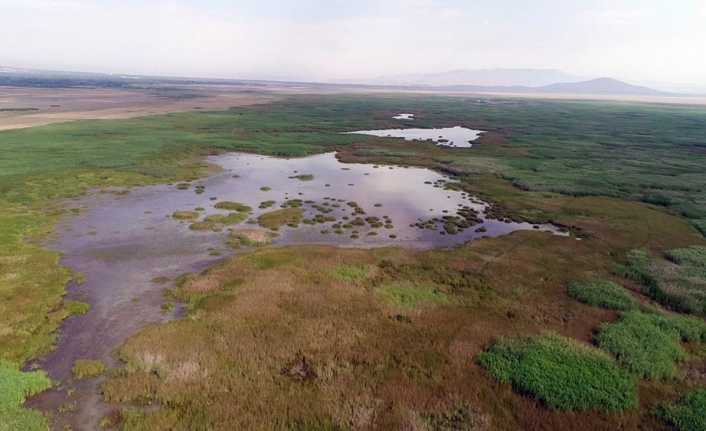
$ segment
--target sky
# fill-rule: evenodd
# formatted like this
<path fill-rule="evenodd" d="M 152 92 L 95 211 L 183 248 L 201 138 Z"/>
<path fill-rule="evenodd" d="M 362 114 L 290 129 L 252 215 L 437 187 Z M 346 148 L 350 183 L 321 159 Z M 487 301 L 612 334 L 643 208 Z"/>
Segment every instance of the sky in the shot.
<path fill-rule="evenodd" d="M 0 65 L 60 70 L 224 78 L 324 81 L 367 78 L 400 74 L 439 72 L 458 69 L 506 68 L 550 68 L 585 77 L 609 76 L 637 83 L 686 83 L 706 88 L 706 0 L 353 0 L 141 0 L 0 0 Z"/>

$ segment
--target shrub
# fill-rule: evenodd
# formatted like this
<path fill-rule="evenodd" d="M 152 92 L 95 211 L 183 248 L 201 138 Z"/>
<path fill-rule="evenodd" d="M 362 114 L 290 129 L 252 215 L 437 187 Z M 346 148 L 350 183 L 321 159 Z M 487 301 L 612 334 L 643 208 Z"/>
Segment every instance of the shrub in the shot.
<path fill-rule="evenodd" d="M 637 406 L 636 379 L 628 373 L 618 367 L 613 359 L 604 352 L 571 339 L 556 335 L 544 335 L 528 338 L 517 338 L 503 339 L 478 357 L 478 362 L 498 380 L 511 383 L 519 391 L 530 393 L 551 407 L 562 410 L 583 410 L 598 409 L 606 411 L 623 410 Z"/>
<path fill-rule="evenodd" d="M 568 290 L 568 294 L 573 298 L 581 302 L 591 305 L 609 309 L 620 310 L 627 310 L 635 308 L 636 302 L 626 290 L 612 281 L 598 280 L 594 281 L 577 281 L 570 283 Z"/>
<path fill-rule="evenodd" d="M 701 431 L 706 430 L 706 389 L 700 389 L 685 396 L 675 403 L 661 406 L 657 410 L 657 415 L 679 431 Z"/>
<path fill-rule="evenodd" d="M 651 379 L 659 379 L 673 377 L 677 371 L 676 363 L 687 356 L 680 343 L 681 333 L 662 316 L 635 311 L 631 311 L 624 314 L 619 321 L 603 325 L 596 338 L 598 346 L 614 355 L 619 364 L 635 375 Z"/>

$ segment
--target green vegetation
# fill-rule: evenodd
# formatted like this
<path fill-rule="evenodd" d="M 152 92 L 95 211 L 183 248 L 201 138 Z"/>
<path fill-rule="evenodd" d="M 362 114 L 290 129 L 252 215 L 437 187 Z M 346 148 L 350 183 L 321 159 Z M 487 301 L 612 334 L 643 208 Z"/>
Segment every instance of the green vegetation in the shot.
<path fill-rule="evenodd" d="M 248 218 L 249 213 L 239 212 L 232 212 L 226 215 L 222 214 L 214 214 L 206 216 L 203 220 L 192 223 L 189 227 L 190 229 L 198 231 L 208 230 L 215 231 L 221 231 L 226 226 L 240 224 Z"/>
<path fill-rule="evenodd" d="M 64 308 L 69 315 L 82 315 L 88 313 L 91 307 L 90 304 L 84 302 L 78 301 L 64 300 Z"/>
<path fill-rule="evenodd" d="M 426 304 L 445 304 L 449 302 L 449 297 L 438 286 L 422 283 L 418 283 L 407 281 L 392 281 L 377 288 L 378 294 L 387 301 L 397 306 L 414 308 Z"/>
<path fill-rule="evenodd" d="M 296 179 L 302 181 L 310 181 L 314 180 L 314 175 L 310 174 L 302 174 L 298 175 L 290 177 L 290 179 Z"/>
<path fill-rule="evenodd" d="M 245 213 L 249 213 L 253 210 L 251 207 L 241 203 L 237 202 L 226 201 L 222 201 L 215 204 L 214 207 L 218 209 L 222 209 L 232 211 Z"/>
<path fill-rule="evenodd" d="M 600 280 L 594 280 L 592 281 L 575 281 L 569 284 L 568 291 L 569 296 L 584 303 L 609 309 L 620 310 L 627 310 L 635 308 L 637 304 L 630 294 L 622 287 L 610 281 Z"/>
<path fill-rule="evenodd" d="M 0 413 L 0 431 L 12 431 L 17 430 L 38 431 L 47 429 L 48 423 L 45 417 L 38 412 L 22 408 L 24 401 L 28 397 L 51 387 L 51 382 L 42 371 L 28 372 L 22 372 L 14 365 L 8 362 L 0 361 Z"/>
<path fill-rule="evenodd" d="M 337 279 L 343 281 L 355 283 L 366 280 L 371 275 L 371 270 L 369 266 L 365 265 L 359 265 L 341 264 L 330 270 L 330 274 Z"/>
<path fill-rule="evenodd" d="M 271 211 L 260 215 L 258 218 L 258 222 L 260 226 L 273 230 L 277 230 L 284 225 L 297 225 L 302 222 L 304 211 L 300 208 L 284 208 L 277 210 Z"/>
<path fill-rule="evenodd" d="M 76 360 L 72 369 L 72 373 L 75 379 L 80 379 L 91 378 L 96 377 L 104 373 L 106 369 L 105 365 L 101 360 L 82 359 Z"/>
<path fill-rule="evenodd" d="M 595 340 L 599 347 L 615 355 L 619 363 L 632 373 L 640 377 L 651 379 L 662 379 L 674 377 L 677 370 L 677 362 L 686 359 L 686 353 L 680 344 L 680 335 L 677 330 L 661 323 L 661 316 L 648 314 L 637 311 L 632 311 L 624 314 L 618 322 L 603 325 Z"/>
<path fill-rule="evenodd" d="M 564 410 L 581 410 L 598 409 L 608 411 L 623 410 L 635 407 L 637 403 L 636 380 L 620 369 L 610 357 L 601 351 L 573 340 L 555 335 L 545 335 L 531 338 L 519 338 L 503 339 L 478 356 L 478 361 L 492 376 L 501 381 L 511 383 L 518 390 L 532 394 L 552 408 Z"/>
<path fill-rule="evenodd" d="M 703 150 L 704 108 L 640 104 L 439 97 L 397 96 L 293 96 L 272 104 L 217 112 L 196 112 L 111 121 L 85 121 L 0 132 L 0 358 L 21 364 L 50 350 L 60 322 L 72 312 L 70 302 L 63 302 L 64 286 L 72 274 L 59 266 L 58 254 L 37 246 L 64 211 L 55 202 L 95 189 L 171 182 L 184 190 L 209 169 L 200 156 L 210 152 L 239 150 L 293 158 L 337 149 L 343 161 L 419 165 L 457 174 L 459 188 L 494 202 L 494 215 L 541 222 L 552 220 L 581 233 L 583 242 L 529 233 L 480 242 L 453 252 L 410 253 L 388 250 L 357 254 L 350 265 L 377 265 L 373 277 L 359 281 L 366 289 L 327 285 L 336 278 L 301 270 L 316 261 L 321 269 L 341 264 L 310 250 L 305 262 L 294 252 L 263 251 L 244 259 L 245 275 L 233 268 L 221 285 L 199 280 L 190 308 L 200 318 L 149 329 L 128 343 L 122 352 L 131 367 L 107 386 L 107 398 L 139 403 L 154 399 L 163 407 L 153 412 L 126 414 L 126 428 L 168 429 L 176 424 L 198 429 L 229 422 L 247 427 L 264 422 L 253 412 L 268 411 L 265 426 L 324 423 L 344 427 L 373 426 L 351 412 L 372 412 L 389 428 L 414 428 L 405 418 L 426 410 L 429 399 L 452 407 L 458 400 L 441 399 L 440 392 L 466 394 L 469 384 L 484 379 L 467 361 L 493 338 L 521 329 L 590 332 L 603 315 L 599 309 L 567 304 L 572 321 L 567 328 L 555 302 L 566 294 L 566 284 L 590 274 L 605 278 L 613 258 L 633 249 L 645 249 L 623 268 L 655 299 L 676 309 L 704 316 L 703 285 L 693 258 L 679 253 L 658 259 L 660 253 L 704 244 L 702 233 L 706 232 L 706 154 Z M 397 126 L 390 116 L 402 106 L 417 114 L 416 127 L 464 125 L 489 131 L 473 149 L 458 151 L 428 144 L 345 134 L 339 132 Z M 559 428 L 562 419 L 544 411 L 540 414 L 511 396 L 486 392 L 465 402 L 478 404 L 506 429 L 525 429 L 548 415 Z M 322 378 L 303 383 L 280 374 L 301 349 Z M 671 318 L 673 328 L 661 331 L 694 340 L 701 331 L 695 320 Z M 198 221 L 191 228 L 218 229 L 241 218 L 237 210 L 223 218 Z M 622 382 L 607 365 L 594 377 L 616 387 Z M 265 217 L 275 228 L 302 220 L 279 215 Z M 588 413 L 578 418 L 587 428 L 606 425 Z M 624 427 L 636 423 L 636 412 L 612 419 Z M 444 307 L 409 307 L 400 315 L 399 304 L 444 303 Z M 611 386 L 626 397 L 615 397 L 615 405 L 629 405 L 627 392 Z M 245 402 L 235 410 L 227 401 L 235 393 Z M 246 381 L 246 375 L 267 375 L 266 383 Z M 369 395 L 371 387 L 386 406 L 383 411 Z M 242 290 L 225 288 L 248 278 Z M 7 380 L 0 379 L 0 393 L 6 393 Z M 515 415 L 502 414 L 509 406 L 519 412 Z M 404 399 L 394 398 L 400 392 L 414 394 Z M 230 394 L 222 395 L 223 382 L 227 382 Z M 601 362 L 588 354 L 590 365 Z"/>
<path fill-rule="evenodd" d="M 194 220 L 199 218 L 199 212 L 193 211 L 176 211 L 172 214 L 172 218 L 179 220 Z"/>
<path fill-rule="evenodd" d="M 657 414 L 678 431 L 702 431 L 706 429 L 706 389 L 701 389 L 692 392 L 681 398 L 678 402 L 662 406 L 657 410 Z"/>
<path fill-rule="evenodd" d="M 646 294 L 662 304 L 677 311 L 706 316 L 706 247 L 702 246 L 689 246 L 691 247 L 668 250 L 665 254 L 666 259 L 652 257 L 646 250 L 631 250 L 627 256 L 627 263 L 618 269 L 621 274 L 638 282 L 643 285 Z"/>
<path fill-rule="evenodd" d="M 260 247 L 271 243 L 273 235 L 271 233 L 253 229 L 239 229 L 230 233 L 228 243 L 232 247 L 236 249 L 243 247 Z"/>

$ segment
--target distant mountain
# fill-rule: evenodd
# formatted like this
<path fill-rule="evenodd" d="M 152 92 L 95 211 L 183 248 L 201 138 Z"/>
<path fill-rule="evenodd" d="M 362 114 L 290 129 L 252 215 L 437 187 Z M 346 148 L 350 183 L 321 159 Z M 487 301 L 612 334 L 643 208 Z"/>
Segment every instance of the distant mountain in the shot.
<path fill-rule="evenodd" d="M 591 94 L 602 95 L 651 95 L 655 96 L 668 94 L 657 90 L 646 87 L 633 85 L 611 78 L 599 78 L 586 81 L 557 83 L 539 87 L 534 91 L 549 93 Z"/>
<path fill-rule="evenodd" d="M 535 87 L 547 85 L 559 82 L 579 81 L 581 78 L 553 69 L 498 69 L 457 70 L 438 73 L 420 74 L 411 74 L 391 76 L 385 76 L 368 80 L 360 80 L 351 82 L 353 83 L 379 85 L 431 86 L 437 87 L 466 85 L 477 86 L 520 86 Z"/>

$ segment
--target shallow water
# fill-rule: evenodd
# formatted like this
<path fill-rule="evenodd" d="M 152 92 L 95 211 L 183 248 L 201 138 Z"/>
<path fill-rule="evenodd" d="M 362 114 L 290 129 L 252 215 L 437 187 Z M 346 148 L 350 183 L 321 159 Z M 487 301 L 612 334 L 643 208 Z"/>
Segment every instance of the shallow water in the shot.
<path fill-rule="evenodd" d="M 202 270 L 234 252 L 225 243 L 229 233 L 191 230 L 188 222 L 175 220 L 171 215 L 174 211 L 204 208 L 203 215 L 228 213 L 213 206 L 222 200 L 241 202 L 253 208 L 252 220 L 262 213 L 278 209 L 284 202 L 301 199 L 306 218 L 313 219 L 316 214 L 335 217 L 337 221 L 281 228 L 274 240 L 275 245 L 300 244 L 329 244 L 354 247 L 375 247 L 393 245 L 421 248 L 453 246 L 478 237 L 504 235 L 516 230 L 540 229 L 557 233 L 557 228 L 485 219 L 484 212 L 488 205 L 462 192 L 444 189 L 451 179 L 427 169 L 340 163 L 332 153 L 297 159 L 283 159 L 236 153 L 210 157 L 208 161 L 220 165 L 224 170 L 182 190 L 175 185 L 162 185 L 136 188 L 123 197 L 108 193 L 96 193 L 67 203 L 70 208 L 82 207 L 81 213 L 60 223 L 50 247 L 63 253 L 62 264 L 85 275 L 84 284 L 70 286 L 68 298 L 89 302 L 93 308 L 85 315 L 72 317 L 64 323 L 57 349 L 38 362 L 52 378 L 63 383 L 60 387 L 32 399 L 28 405 L 50 412 L 73 402 L 75 410 L 58 415 L 57 430 L 68 424 L 76 430 L 94 429 L 110 407 L 101 403 L 98 387 L 101 379 L 73 382 L 70 370 L 75 360 L 82 358 L 100 359 L 115 367 L 114 351 L 131 335 L 150 323 L 166 321 L 177 316 L 178 310 L 162 311 L 163 288 L 173 286 L 173 280 L 161 285 L 153 280 L 159 276 L 172 280 L 183 273 Z M 448 234 L 440 218 L 454 216 L 461 209 L 478 223 L 454 235 Z M 357 218 L 378 217 L 380 225 L 340 226 L 340 235 L 332 225 L 345 225 Z M 272 208 L 259 209 L 260 202 L 276 200 Z M 293 177 L 313 174 L 313 179 L 303 181 Z M 258 228 L 255 224 L 242 223 L 239 227 Z M 67 388 L 75 390 L 70 397 L 66 393 Z"/>
<path fill-rule="evenodd" d="M 459 148 L 470 148 L 475 140 L 479 138 L 484 131 L 465 128 L 464 127 L 456 126 L 457 127 L 428 129 L 416 128 L 371 130 L 347 132 L 351 134 L 361 134 L 382 137 L 402 138 L 409 141 L 423 141 L 430 140 L 441 146 L 445 146 Z"/>

